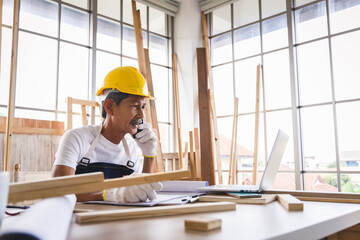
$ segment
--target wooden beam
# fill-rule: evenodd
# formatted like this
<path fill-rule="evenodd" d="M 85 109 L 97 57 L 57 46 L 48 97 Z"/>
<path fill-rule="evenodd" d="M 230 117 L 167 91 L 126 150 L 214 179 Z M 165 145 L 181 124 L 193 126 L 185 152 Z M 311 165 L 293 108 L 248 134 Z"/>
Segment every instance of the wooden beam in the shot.
<path fill-rule="evenodd" d="M 210 185 L 215 185 L 214 159 L 211 151 L 209 151 L 211 148 L 211 141 L 208 140 L 211 138 L 210 131 L 211 131 L 210 118 L 210 107 L 208 103 L 208 84 L 205 48 L 197 48 L 197 59 L 198 81 L 199 105 L 199 117 L 200 126 L 201 166 L 202 180 L 208 181 Z"/>
<path fill-rule="evenodd" d="M 190 164 L 191 178 L 194 179 L 195 177 L 195 169 L 194 152 L 194 147 L 193 136 L 193 132 L 191 131 L 189 131 L 189 137 L 190 153 Z"/>
<path fill-rule="evenodd" d="M 181 205 L 169 206 L 164 206 L 148 208 L 140 208 L 124 209 L 105 211 L 100 211 L 84 213 L 78 213 L 75 215 L 77 223 L 94 223 L 110 221 L 129 219 L 168 216 L 183 214 L 196 213 L 211 212 L 232 210 L 236 210 L 236 204 L 228 202 L 223 202 L 221 203 L 201 203 Z"/>
<path fill-rule="evenodd" d="M 200 179 L 201 181 L 201 162 L 200 149 L 199 132 L 198 128 L 194 128 L 194 133 L 195 151 L 195 159 L 196 175 L 195 173 L 196 178 Z"/>
<path fill-rule="evenodd" d="M 67 108 L 66 117 L 67 118 L 66 125 L 66 130 L 72 129 L 72 113 L 73 115 L 72 106 L 72 98 L 70 97 L 66 97 Z"/>
<path fill-rule="evenodd" d="M 345 199 L 356 199 L 360 200 L 360 194 L 356 193 L 348 193 L 328 192 L 323 192 L 303 191 L 298 191 L 292 190 L 294 191 L 284 190 L 266 190 L 262 193 L 265 194 L 291 194 L 292 196 L 299 197 L 303 197 L 326 198 Z"/>
<path fill-rule="evenodd" d="M 163 157 L 161 145 L 160 133 L 157 116 L 156 106 L 155 101 L 149 101 L 150 105 L 152 128 L 156 129 L 156 133 L 158 140 L 157 146 L 156 149 L 156 159 L 158 167 L 159 172 L 164 172 L 165 170 L 163 162 Z M 149 53 L 148 49 L 144 49 L 145 64 L 146 72 L 146 79 L 149 91 L 151 96 L 155 98 L 155 93 L 154 91 L 152 77 L 150 64 Z"/>
<path fill-rule="evenodd" d="M 182 147 L 181 128 L 180 108 L 179 95 L 178 79 L 177 68 L 177 56 L 174 52 L 173 55 L 173 59 L 172 57 L 173 63 L 173 78 L 174 84 L 173 82 L 174 87 L 174 91 L 175 107 L 175 113 L 177 130 L 178 150 L 179 157 L 180 169 L 183 169 L 183 164 Z"/>
<path fill-rule="evenodd" d="M 215 142 L 216 155 L 216 159 L 218 174 L 218 178 L 219 184 L 223 184 L 222 171 L 221 157 L 220 148 L 220 140 L 218 132 L 217 117 L 215 103 L 214 91 L 214 87 L 212 73 L 211 62 L 210 49 L 208 35 L 208 31 L 206 19 L 205 15 L 202 11 L 201 16 L 202 26 L 203 32 L 203 36 L 204 44 L 206 51 L 207 66 L 209 83 L 210 94 L 210 98 L 211 116 L 213 123 Z"/>
<path fill-rule="evenodd" d="M 142 34 L 141 21 L 140 12 L 136 7 L 136 2 L 132 0 L 131 2 L 132 4 L 132 9 L 134 26 L 134 30 L 136 45 L 138 61 L 139 70 L 142 75 L 146 78 L 147 75 L 146 72 L 145 55 L 143 45 L 143 38 Z M 146 121 L 152 125 L 151 110 L 149 107 L 145 109 L 145 115 Z M 146 102 L 147 106 L 150 106 L 149 99 L 146 99 Z"/>
<path fill-rule="evenodd" d="M 81 111 L 82 125 L 84 126 L 88 125 L 86 110 L 86 106 L 85 105 L 81 105 Z"/>
<path fill-rule="evenodd" d="M 303 202 L 302 202 L 298 199 L 289 194 L 278 194 L 277 197 L 277 199 L 283 207 L 289 211 L 303 211 L 304 206 Z"/>
<path fill-rule="evenodd" d="M 139 185 L 148 183 L 165 181 L 172 180 L 177 180 L 183 178 L 188 178 L 191 176 L 190 171 L 173 171 L 175 172 L 157 173 L 131 176 L 120 178 L 108 179 L 101 182 L 88 183 L 80 184 L 73 184 L 69 186 L 63 186 L 55 187 L 49 186 L 49 188 L 37 190 L 30 189 L 27 191 L 13 193 L 10 186 L 8 202 L 17 202 L 27 200 L 32 200 L 65 195 L 70 194 L 86 193 L 100 191 L 106 189 L 122 187 L 135 185 Z"/>
<path fill-rule="evenodd" d="M 184 225 L 185 229 L 203 231 L 209 231 L 215 229 L 221 228 L 222 223 L 221 219 L 211 218 L 199 217 L 195 217 L 197 218 L 185 219 Z"/>
<path fill-rule="evenodd" d="M 84 174 L 64 176 L 49 179 L 45 180 L 42 180 L 27 182 L 11 183 L 9 189 L 9 194 L 20 193 L 22 192 L 42 190 L 46 189 L 60 187 L 69 186 L 81 184 L 100 182 L 104 182 L 104 176 L 102 172 L 96 172 L 94 173 Z"/>
<path fill-rule="evenodd" d="M 18 34 L 19 25 L 19 8 L 20 0 L 14 0 L 13 13 L 13 18 L 12 41 L 11 64 L 10 76 L 9 91 L 8 111 L 6 127 L 5 142 L 4 166 L 4 171 L 10 171 L 11 163 L 11 145 L 13 125 L 13 121 L 15 102 L 15 83 L 16 79 L 17 59 Z"/>
<path fill-rule="evenodd" d="M 183 169 L 186 170 L 188 169 L 188 164 L 189 166 L 188 159 L 188 154 L 189 156 L 188 151 L 188 142 L 185 142 L 185 146 L 183 155 L 184 159 L 184 164 Z"/>
<path fill-rule="evenodd" d="M 230 157 L 229 176 L 229 184 L 236 184 L 237 174 L 237 135 L 238 115 L 238 107 L 239 99 L 236 97 L 234 100 L 234 107 L 233 122 L 232 135 L 231 144 Z"/>
<path fill-rule="evenodd" d="M 255 103 L 256 107 L 255 112 L 255 127 L 254 146 L 254 153 L 253 172 L 253 179 L 252 181 L 255 186 L 257 183 L 257 175 L 258 155 L 258 142 L 259 118 L 259 108 L 260 102 L 259 104 L 260 98 L 260 64 L 258 64 L 256 70 L 256 101 Z"/>

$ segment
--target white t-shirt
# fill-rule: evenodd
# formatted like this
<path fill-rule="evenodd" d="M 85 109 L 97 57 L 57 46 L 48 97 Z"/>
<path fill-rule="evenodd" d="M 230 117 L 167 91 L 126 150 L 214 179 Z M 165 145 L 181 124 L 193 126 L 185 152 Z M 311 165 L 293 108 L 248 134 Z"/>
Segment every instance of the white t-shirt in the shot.
<path fill-rule="evenodd" d="M 66 132 L 61 139 L 57 152 L 56 152 L 54 165 L 64 165 L 75 169 L 80 160 L 86 155 L 98 132 L 100 126 L 85 126 L 80 128 L 72 129 Z M 137 144 L 130 134 L 126 134 L 124 138 L 127 142 L 129 149 L 131 161 L 134 163 L 133 167 L 127 165 L 128 159 L 122 141 L 118 144 L 115 144 L 106 139 L 101 133 L 99 139 L 99 140 L 90 157 L 90 163 L 101 162 L 111 163 L 125 166 L 134 170 L 134 173 L 140 173 L 141 169 L 140 164 L 138 159 L 139 157 Z"/>

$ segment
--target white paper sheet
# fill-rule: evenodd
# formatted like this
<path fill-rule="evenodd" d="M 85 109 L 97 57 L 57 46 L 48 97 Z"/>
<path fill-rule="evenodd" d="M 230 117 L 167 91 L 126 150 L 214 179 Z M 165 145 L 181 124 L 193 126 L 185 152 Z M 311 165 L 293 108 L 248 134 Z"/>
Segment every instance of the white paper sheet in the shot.
<path fill-rule="evenodd" d="M 76 196 L 72 194 L 60 197 L 49 198 L 39 201 L 30 208 L 17 216 L 4 219 L 3 226 L 0 233 L 0 239 L 6 239 L 12 234 L 19 234 L 19 233 L 31 235 L 42 240 L 65 240 L 67 236 L 69 226 L 76 201 Z"/>

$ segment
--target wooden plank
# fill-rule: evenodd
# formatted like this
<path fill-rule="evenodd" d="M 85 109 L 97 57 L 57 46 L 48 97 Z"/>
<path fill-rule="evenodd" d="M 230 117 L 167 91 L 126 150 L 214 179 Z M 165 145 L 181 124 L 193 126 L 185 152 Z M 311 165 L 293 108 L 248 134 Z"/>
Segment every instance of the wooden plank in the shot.
<path fill-rule="evenodd" d="M 188 169 L 188 164 L 189 166 L 188 160 L 188 156 L 189 158 L 188 153 L 188 142 L 185 142 L 185 147 L 183 155 L 184 159 L 184 164 L 183 169 L 186 170 Z"/>
<path fill-rule="evenodd" d="M 209 149 L 211 149 L 210 133 L 211 129 L 210 120 L 210 108 L 208 104 L 208 86 L 205 48 L 197 48 L 197 59 L 198 81 L 199 105 L 199 110 L 200 134 L 201 168 L 202 180 L 209 182 L 209 185 L 215 185 L 215 180 L 214 161 L 212 153 Z"/>
<path fill-rule="evenodd" d="M 305 191 L 301 191 L 291 190 L 293 191 L 285 190 L 265 190 L 264 193 L 267 194 L 291 194 L 292 196 L 301 197 L 305 197 L 324 198 L 330 198 L 356 199 L 360 200 L 360 194 L 358 193 L 348 193 L 328 192 L 321 192 Z"/>
<path fill-rule="evenodd" d="M 255 127 L 254 146 L 254 153 L 253 172 L 253 179 L 252 181 L 255 186 L 257 183 L 257 175 L 258 155 L 258 142 L 259 118 L 260 92 L 260 64 L 257 65 L 256 76 L 256 99 L 255 106 L 256 104 L 255 115 Z"/>
<path fill-rule="evenodd" d="M 72 104 L 84 105 L 92 107 L 97 107 L 101 105 L 99 103 L 95 101 L 87 100 L 79 99 L 71 98 Z"/>
<path fill-rule="evenodd" d="M 172 57 L 173 63 L 173 78 L 174 84 L 173 82 L 174 87 L 174 91 L 175 109 L 176 125 L 177 131 L 177 135 L 178 151 L 179 157 L 178 157 L 180 165 L 180 169 L 183 169 L 183 165 L 182 146 L 181 125 L 180 109 L 179 92 L 178 80 L 177 67 L 177 56 L 174 52 L 173 54 L 173 59 Z"/>
<path fill-rule="evenodd" d="M 221 219 L 219 219 L 208 217 L 197 217 L 195 218 L 185 219 L 184 224 L 185 229 L 191 230 L 208 231 L 216 229 L 221 228 L 222 223 Z"/>
<path fill-rule="evenodd" d="M 355 203 L 360 204 L 360 199 L 354 199 L 336 198 L 331 198 L 313 197 L 305 197 L 297 196 L 297 200 L 298 199 L 302 201 L 308 201 L 325 202 L 329 202 L 346 203 Z"/>
<path fill-rule="evenodd" d="M 211 113 L 211 117 L 213 121 L 214 134 L 216 154 L 216 159 L 218 174 L 218 178 L 219 184 L 223 184 L 222 171 L 221 161 L 220 144 L 220 140 L 218 132 L 217 118 L 215 103 L 214 91 L 214 87 L 212 75 L 211 61 L 210 50 L 208 35 L 208 31 L 205 14 L 202 11 L 201 16 L 203 35 L 204 45 L 206 50 L 207 66 L 209 83 L 210 87 L 209 86 L 210 92 L 210 108 L 212 109 Z"/>
<path fill-rule="evenodd" d="M 224 201 L 228 202 L 232 202 L 240 204 L 255 204 L 264 205 L 268 203 L 272 202 L 276 200 L 276 194 L 270 195 L 264 194 L 266 195 L 262 195 L 261 198 L 239 198 L 230 196 L 220 195 L 208 195 L 200 196 L 199 199 L 200 202 L 224 202 Z"/>
<path fill-rule="evenodd" d="M 28 182 L 24 182 L 14 183 L 10 184 L 9 189 L 9 194 L 19 193 L 23 192 L 40 190 L 59 187 L 90 183 L 99 182 L 104 182 L 104 177 L 102 172 L 97 172 L 95 173 L 83 174 L 66 176 L 58 177 L 45 180 Z"/>
<path fill-rule="evenodd" d="M 59 196 L 70 194 L 86 193 L 100 191 L 106 189 L 129 186 L 135 185 L 139 185 L 148 183 L 165 181 L 172 180 L 177 180 L 182 178 L 186 178 L 190 177 L 190 171 L 179 171 L 160 173 L 147 174 L 141 175 L 124 177 L 122 178 L 108 179 L 101 182 L 78 184 L 73 184 L 69 186 L 65 186 L 53 187 L 33 191 L 31 189 L 27 191 L 18 192 L 14 193 L 10 192 L 8 202 L 15 202 L 27 200 L 31 200 Z"/>
<path fill-rule="evenodd" d="M 85 105 L 81 105 L 81 112 L 82 124 L 83 126 L 87 126 L 88 124 L 86 111 L 86 107 Z"/>
<path fill-rule="evenodd" d="M 177 215 L 184 214 L 195 213 L 212 212 L 232 210 L 236 210 L 236 204 L 229 202 L 224 202 L 222 203 L 200 203 L 183 205 L 167 206 L 163 206 L 148 208 L 140 208 L 124 209 L 116 210 L 100 211 L 85 213 L 79 213 L 75 215 L 76 221 L 78 223 L 94 223 L 110 221 L 129 219 L 142 218 Z"/>
<path fill-rule="evenodd" d="M 233 123 L 232 132 L 231 147 L 230 152 L 229 171 L 229 184 L 235 184 L 236 174 L 237 171 L 236 166 L 237 156 L 236 158 L 237 146 L 237 131 L 238 111 L 238 105 L 239 99 L 236 97 L 234 100 L 234 104 Z"/>
<path fill-rule="evenodd" d="M 289 194 L 278 194 L 277 197 L 277 199 L 283 207 L 289 211 L 303 211 L 304 207 L 303 201 L 302 203 L 299 199 L 298 199 Z"/>
<path fill-rule="evenodd" d="M 72 107 L 72 99 L 71 97 L 67 97 L 66 99 L 67 107 L 66 117 L 67 119 L 66 124 L 66 128 L 67 130 L 72 129 L 72 110 L 73 112 Z"/>
<path fill-rule="evenodd" d="M 195 151 L 195 158 L 196 174 L 195 173 L 197 179 L 198 177 L 201 181 L 201 165 L 200 148 L 199 136 L 199 132 L 198 128 L 194 128 L 194 133 Z"/>
<path fill-rule="evenodd" d="M 149 103 L 150 103 L 150 107 L 152 123 L 152 128 L 156 129 L 156 133 L 158 140 L 156 150 L 156 154 L 157 164 L 160 172 L 164 172 L 165 170 L 163 162 L 163 157 L 161 145 L 160 131 L 159 128 L 157 116 L 156 105 L 154 100 L 150 100 Z M 155 98 L 155 94 L 153 86 L 151 69 L 150 64 L 149 53 L 148 49 L 144 49 L 145 64 L 146 70 L 146 79 L 149 91 L 151 96 Z"/>
<path fill-rule="evenodd" d="M 19 0 L 14 0 L 13 13 L 13 18 L 12 41 L 11 64 L 10 76 L 9 91 L 8 109 L 5 138 L 5 143 L 4 166 L 4 171 L 10 171 L 11 161 L 11 143 L 12 139 L 13 121 L 15 103 L 15 87 L 17 63 L 17 57 L 18 37 L 18 33 L 19 25 L 18 27 L 19 19 L 19 4 L 20 4 Z"/>
<path fill-rule="evenodd" d="M 191 178 L 194 179 L 195 177 L 195 168 L 194 153 L 194 149 L 193 136 L 193 132 L 191 131 L 189 131 L 189 137 L 190 153 L 190 164 Z"/>

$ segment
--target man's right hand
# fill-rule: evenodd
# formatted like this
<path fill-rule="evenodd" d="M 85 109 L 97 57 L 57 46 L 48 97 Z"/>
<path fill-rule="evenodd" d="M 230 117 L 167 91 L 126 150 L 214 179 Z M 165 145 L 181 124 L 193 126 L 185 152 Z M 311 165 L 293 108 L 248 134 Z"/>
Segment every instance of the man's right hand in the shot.
<path fill-rule="evenodd" d="M 161 190 L 162 186 L 163 185 L 159 182 L 154 182 L 156 183 L 151 183 L 147 184 L 131 186 L 127 187 L 116 188 L 105 190 L 103 196 L 104 196 L 104 200 L 109 202 L 128 203 L 145 202 L 147 199 L 152 200 L 156 199 L 156 192 L 154 191 L 158 191 Z"/>

